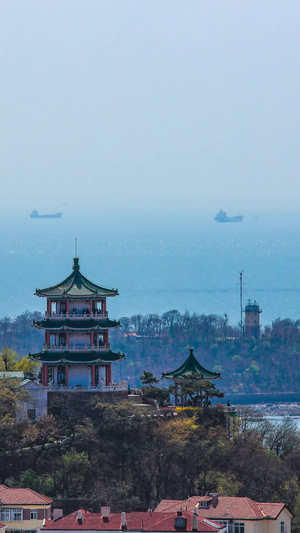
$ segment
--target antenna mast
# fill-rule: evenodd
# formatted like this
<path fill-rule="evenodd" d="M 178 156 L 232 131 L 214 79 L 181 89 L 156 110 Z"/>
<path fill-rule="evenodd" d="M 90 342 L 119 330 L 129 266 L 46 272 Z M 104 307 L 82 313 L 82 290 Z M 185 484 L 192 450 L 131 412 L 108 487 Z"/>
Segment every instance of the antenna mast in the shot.
<path fill-rule="evenodd" d="M 240 318 L 241 316 L 240 322 L 242 330 L 244 329 L 243 318 L 243 274 L 244 270 L 240 271 L 240 278 L 239 276 L 240 284 Z"/>

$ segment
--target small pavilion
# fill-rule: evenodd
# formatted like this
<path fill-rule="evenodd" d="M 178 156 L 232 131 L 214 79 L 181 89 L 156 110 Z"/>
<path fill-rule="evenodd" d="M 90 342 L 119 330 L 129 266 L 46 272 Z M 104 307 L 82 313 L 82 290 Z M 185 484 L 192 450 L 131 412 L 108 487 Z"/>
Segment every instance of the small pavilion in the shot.
<path fill-rule="evenodd" d="M 193 348 L 190 348 L 190 353 L 188 357 L 182 365 L 177 369 L 167 373 L 162 373 L 162 379 L 168 379 L 174 381 L 175 388 L 174 392 L 175 400 L 175 405 L 179 405 L 178 398 L 179 394 L 181 397 L 181 403 L 182 405 L 186 403 L 186 396 L 184 399 L 184 394 L 182 394 L 182 385 L 188 385 L 196 382 L 195 381 L 199 382 L 199 390 L 201 390 L 201 382 L 209 381 L 221 378 L 221 375 L 222 374 L 210 371 L 205 368 L 199 363 L 195 357 L 193 352 Z"/>

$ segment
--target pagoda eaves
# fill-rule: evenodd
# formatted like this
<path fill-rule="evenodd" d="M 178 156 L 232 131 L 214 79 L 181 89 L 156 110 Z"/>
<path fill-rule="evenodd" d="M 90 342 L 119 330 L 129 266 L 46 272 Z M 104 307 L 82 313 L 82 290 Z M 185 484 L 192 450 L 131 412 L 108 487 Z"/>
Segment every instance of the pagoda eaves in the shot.
<path fill-rule="evenodd" d="M 76 330 L 87 331 L 97 330 L 102 331 L 108 328 L 116 328 L 120 327 L 120 321 L 110 320 L 105 318 L 97 320 L 93 319 L 89 319 L 87 316 L 87 319 L 71 319 L 73 318 L 65 319 L 56 319 L 55 321 L 48 318 L 41 321 L 34 321 L 33 326 L 39 329 L 46 329 L 50 331 L 63 330 L 67 331 L 76 328 Z"/>
<path fill-rule="evenodd" d="M 36 289 L 35 294 L 40 297 L 54 298 L 57 299 L 64 298 L 62 299 L 71 298 L 93 298 L 116 296 L 118 295 L 118 290 L 105 288 L 92 282 L 80 273 L 79 258 L 74 258 L 73 272 L 63 281 L 55 285 L 42 289 Z"/>
<path fill-rule="evenodd" d="M 69 363 L 72 364 L 82 364 L 82 365 L 94 363 L 107 363 L 119 361 L 124 359 L 125 355 L 121 353 L 117 353 L 110 351 L 111 350 L 101 353 L 95 351 L 91 351 L 88 353 L 75 353 L 71 351 L 50 351 L 45 350 L 34 354 L 29 354 L 29 359 L 36 361 L 41 361 L 48 364 L 50 363 L 63 364 Z"/>

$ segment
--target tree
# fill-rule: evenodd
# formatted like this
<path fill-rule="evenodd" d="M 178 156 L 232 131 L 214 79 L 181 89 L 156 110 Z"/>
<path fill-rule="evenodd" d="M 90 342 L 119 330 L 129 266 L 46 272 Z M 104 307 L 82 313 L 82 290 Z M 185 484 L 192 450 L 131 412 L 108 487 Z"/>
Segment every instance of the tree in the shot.
<path fill-rule="evenodd" d="M 211 398 L 215 397 L 220 398 L 224 397 L 224 393 L 216 389 L 215 384 L 208 380 L 199 379 L 199 375 L 195 373 L 187 380 L 180 385 L 180 392 L 178 392 L 178 385 L 172 386 L 170 388 L 171 392 L 182 398 L 182 403 L 185 403 L 187 395 L 190 399 L 190 403 L 195 406 L 208 406 Z"/>
<path fill-rule="evenodd" d="M 27 357 L 22 357 L 22 358 L 15 362 L 15 370 L 18 371 L 22 371 L 24 375 L 24 378 L 31 379 L 32 379 L 36 378 L 38 371 L 39 367 L 39 363 L 34 361 L 32 361 Z"/>
<path fill-rule="evenodd" d="M 5 372 L 14 371 L 16 362 L 17 353 L 10 349 L 6 346 L 5 345 L 0 355 L 0 370 Z"/>
<path fill-rule="evenodd" d="M 16 371 L 23 372 L 25 378 L 32 379 L 37 375 L 39 364 L 40 363 L 32 361 L 27 357 L 23 357 L 19 358 L 18 354 L 13 350 L 5 346 L 0 354 L 0 371 L 11 372 Z"/>
<path fill-rule="evenodd" d="M 144 370 L 140 377 L 141 380 L 144 385 L 151 385 L 154 383 L 158 383 L 159 381 L 154 375 L 154 374 L 148 371 Z"/>

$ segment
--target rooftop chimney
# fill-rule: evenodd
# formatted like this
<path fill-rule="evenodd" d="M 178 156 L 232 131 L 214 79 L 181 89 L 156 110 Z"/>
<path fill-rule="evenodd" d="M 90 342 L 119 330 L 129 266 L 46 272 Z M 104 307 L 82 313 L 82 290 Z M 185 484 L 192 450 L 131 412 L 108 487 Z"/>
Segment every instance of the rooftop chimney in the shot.
<path fill-rule="evenodd" d="M 211 496 L 212 500 L 211 505 L 212 503 L 212 507 L 217 507 L 218 503 L 219 496 L 218 493 L 210 493 L 209 496 Z"/>
<path fill-rule="evenodd" d="M 78 510 L 77 515 L 77 521 L 79 525 L 82 525 L 83 519 L 81 510 Z"/>
<path fill-rule="evenodd" d="M 177 531 L 186 531 L 187 529 L 187 518 L 183 516 L 183 514 L 181 510 L 179 510 L 178 512 L 177 510 L 177 515 L 175 518 L 174 523 L 174 527 L 176 530 Z"/>
<path fill-rule="evenodd" d="M 192 531 L 198 531 L 198 518 L 197 514 L 193 514 L 192 517 Z"/>
<path fill-rule="evenodd" d="M 110 511 L 110 507 L 106 506 L 102 506 L 104 507 L 101 507 L 101 513 L 103 521 L 104 522 L 108 522 L 109 520 Z"/>
<path fill-rule="evenodd" d="M 63 510 L 60 508 L 54 508 L 53 511 L 53 519 L 54 521 L 57 520 L 63 516 Z"/>
<path fill-rule="evenodd" d="M 123 512 L 121 514 L 121 527 L 122 531 L 126 531 L 127 529 L 126 518 L 126 514 L 127 513 Z"/>

